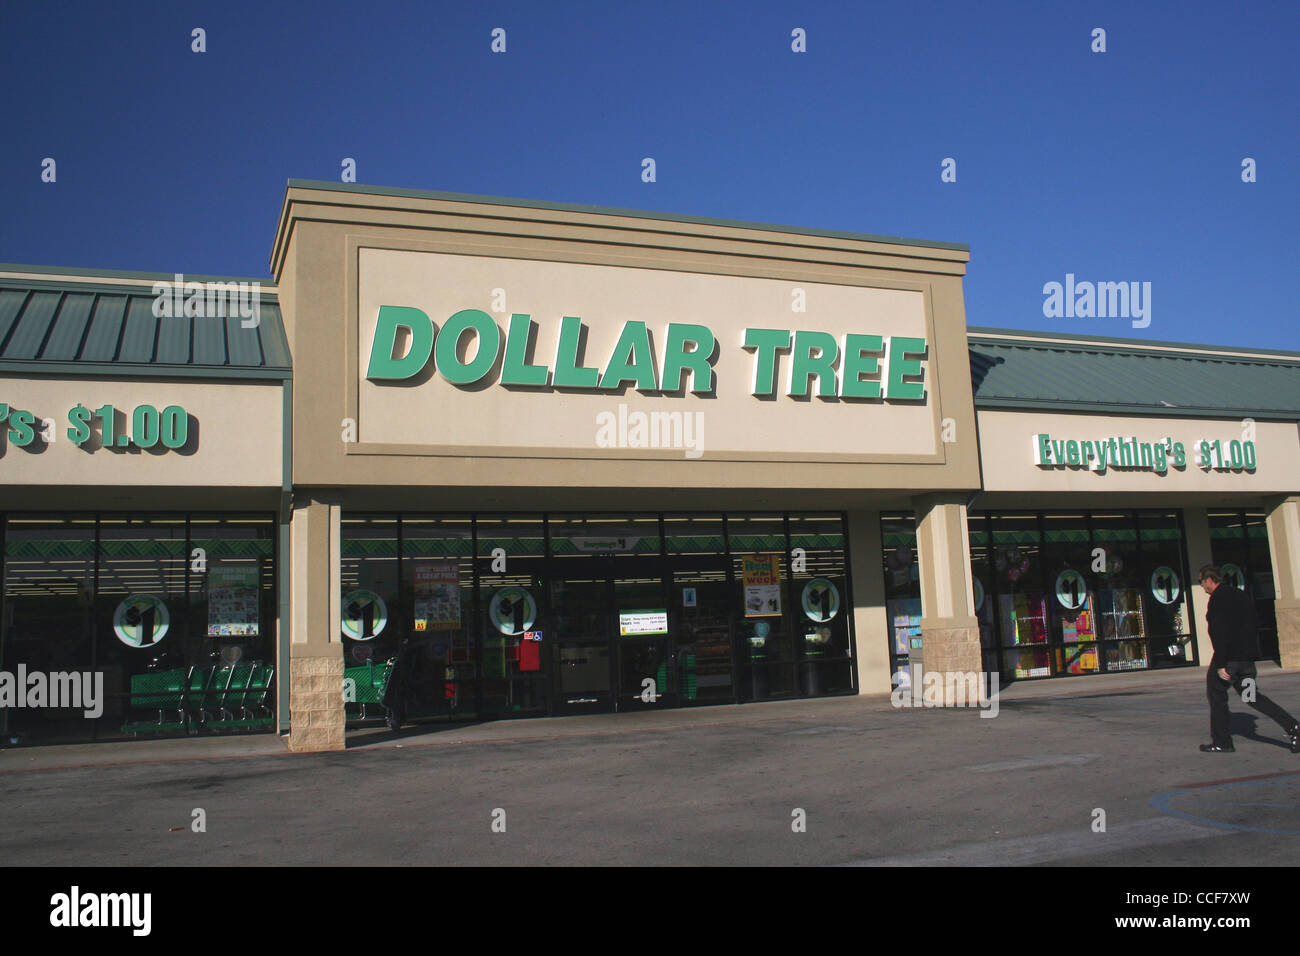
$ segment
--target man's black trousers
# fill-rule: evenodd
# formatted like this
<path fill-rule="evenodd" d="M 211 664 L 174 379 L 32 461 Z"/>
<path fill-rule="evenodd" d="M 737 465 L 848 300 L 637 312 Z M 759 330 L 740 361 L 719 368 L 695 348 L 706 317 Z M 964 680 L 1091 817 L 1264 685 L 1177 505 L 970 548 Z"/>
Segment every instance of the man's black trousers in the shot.
<path fill-rule="evenodd" d="M 1288 733 L 1296 726 L 1296 720 L 1281 707 L 1259 691 L 1254 661 L 1242 662 L 1229 662 L 1223 666 L 1232 678 L 1231 682 L 1223 680 L 1216 667 L 1210 667 L 1207 677 L 1207 695 L 1211 711 L 1211 728 L 1212 740 L 1215 745 L 1225 747 L 1233 746 L 1230 730 L 1230 714 L 1228 706 L 1228 690 L 1231 685 L 1252 708 L 1275 721 Z M 1254 699 L 1250 701 L 1242 688 L 1246 678 L 1252 681 Z"/>

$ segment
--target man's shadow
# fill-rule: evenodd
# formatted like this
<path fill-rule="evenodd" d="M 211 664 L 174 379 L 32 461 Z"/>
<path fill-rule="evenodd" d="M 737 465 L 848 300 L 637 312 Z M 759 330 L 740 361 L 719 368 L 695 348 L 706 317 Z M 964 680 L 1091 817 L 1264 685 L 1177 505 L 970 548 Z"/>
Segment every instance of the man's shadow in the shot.
<path fill-rule="evenodd" d="M 1257 742 L 1280 747 L 1289 751 L 1290 747 L 1289 741 L 1259 735 L 1257 731 L 1261 716 L 1253 712 L 1243 713 L 1232 711 L 1230 715 L 1230 732 L 1234 737 L 1241 736 Z M 1266 725 L 1275 726 L 1273 720 L 1265 720 Z M 1278 733 L 1282 733 L 1279 727 Z"/>

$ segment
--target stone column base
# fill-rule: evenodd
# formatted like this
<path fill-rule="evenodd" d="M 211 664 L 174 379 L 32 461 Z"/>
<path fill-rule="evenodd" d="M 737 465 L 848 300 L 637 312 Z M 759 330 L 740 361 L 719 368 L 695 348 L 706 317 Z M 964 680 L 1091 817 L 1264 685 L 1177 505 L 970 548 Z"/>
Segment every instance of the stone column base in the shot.
<path fill-rule="evenodd" d="M 1300 606 L 1287 606 L 1278 601 L 1275 606 L 1281 667 L 1285 669 L 1300 669 Z"/>
<path fill-rule="evenodd" d="M 287 747 L 292 751 L 344 750 L 345 713 L 343 695 L 344 662 L 340 654 L 327 657 L 304 657 L 290 658 L 290 733 Z"/>
<path fill-rule="evenodd" d="M 942 675 L 943 683 L 942 706 L 968 705 L 966 683 L 957 678 L 958 674 L 982 674 L 982 655 L 978 623 L 971 617 L 971 624 L 954 625 L 951 619 L 929 623 L 922 618 L 922 662 L 924 675 Z M 913 694 L 920 694 L 923 688 L 913 688 Z M 937 682 L 933 689 L 936 694 L 939 689 Z"/>

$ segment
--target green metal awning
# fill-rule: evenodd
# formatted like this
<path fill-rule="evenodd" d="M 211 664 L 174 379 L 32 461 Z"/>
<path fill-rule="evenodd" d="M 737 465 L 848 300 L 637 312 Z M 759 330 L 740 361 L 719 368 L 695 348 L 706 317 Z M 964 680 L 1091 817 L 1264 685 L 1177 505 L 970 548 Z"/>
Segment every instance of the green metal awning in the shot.
<path fill-rule="evenodd" d="M 169 375 L 281 379 L 290 377 L 291 361 L 282 316 L 274 294 L 253 292 L 251 282 L 245 288 L 248 311 L 256 304 L 256 324 L 239 314 L 206 316 L 156 315 L 151 281 L 135 285 L 33 279 L 0 275 L 0 372 L 126 375 Z M 225 289 L 250 280 L 219 279 Z M 171 281 L 171 276 L 157 276 L 158 281 Z"/>
<path fill-rule="evenodd" d="M 1300 419 L 1300 354 L 1220 350 L 1218 355 L 1209 347 L 1153 348 L 1122 341 L 1036 338 L 1021 340 L 993 337 L 994 330 L 972 330 L 967 334 L 976 407 L 1161 415 Z"/>

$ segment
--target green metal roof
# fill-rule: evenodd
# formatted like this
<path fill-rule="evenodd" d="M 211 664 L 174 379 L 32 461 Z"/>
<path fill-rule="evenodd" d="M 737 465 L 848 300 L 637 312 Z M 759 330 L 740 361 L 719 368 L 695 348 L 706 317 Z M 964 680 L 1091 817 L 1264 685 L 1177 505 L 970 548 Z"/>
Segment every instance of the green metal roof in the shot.
<path fill-rule="evenodd" d="M 0 372 L 43 372 L 67 374 L 166 375 L 254 378 L 288 378 L 292 362 L 277 300 L 263 292 L 258 297 L 258 325 L 245 328 L 240 317 L 155 316 L 152 286 L 138 287 L 93 282 L 53 281 L 0 276 Z M 171 280 L 172 276 L 157 276 L 158 281 Z"/>
<path fill-rule="evenodd" d="M 996 338 L 983 334 L 994 330 L 970 330 L 968 337 L 975 405 L 982 408 L 1030 408 L 1044 410 L 1182 416 L 1245 417 L 1300 419 L 1300 354 L 1223 351 L 1216 355 L 1200 351 L 1147 348 L 1102 338 L 1013 340 Z"/>

